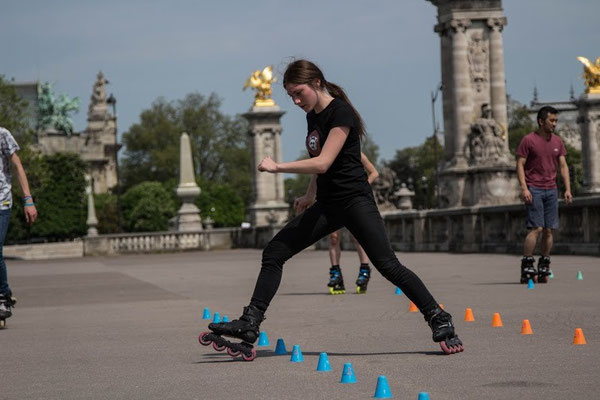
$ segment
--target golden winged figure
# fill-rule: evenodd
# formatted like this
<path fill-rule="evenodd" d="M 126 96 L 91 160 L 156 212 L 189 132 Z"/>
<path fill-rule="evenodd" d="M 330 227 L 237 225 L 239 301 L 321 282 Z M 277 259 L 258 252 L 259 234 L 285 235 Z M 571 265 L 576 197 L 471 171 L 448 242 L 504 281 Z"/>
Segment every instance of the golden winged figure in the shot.
<path fill-rule="evenodd" d="M 268 66 L 261 70 L 254 71 L 244 84 L 243 89 L 250 88 L 256 90 L 255 97 L 254 106 L 261 107 L 274 106 L 276 105 L 274 101 L 271 97 L 272 91 L 272 83 L 276 82 L 276 77 L 273 76 L 272 66 Z"/>
<path fill-rule="evenodd" d="M 600 94 L 600 57 L 597 58 L 593 64 L 587 57 L 580 56 L 576 58 L 584 65 L 584 70 L 583 77 L 585 80 L 586 89 L 586 93 L 596 93 Z"/>

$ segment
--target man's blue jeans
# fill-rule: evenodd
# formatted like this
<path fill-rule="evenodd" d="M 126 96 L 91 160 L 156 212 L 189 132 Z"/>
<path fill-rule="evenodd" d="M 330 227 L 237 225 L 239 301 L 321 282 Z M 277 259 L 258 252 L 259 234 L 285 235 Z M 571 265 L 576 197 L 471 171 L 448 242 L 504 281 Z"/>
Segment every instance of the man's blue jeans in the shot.
<path fill-rule="evenodd" d="M 10 219 L 10 208 L 5 210 L 0 210 L 0 294 L 8 295 L 12 294 L 8 284 L 7 270 L 3 255 L 3 248 L 7 232 Z"/>

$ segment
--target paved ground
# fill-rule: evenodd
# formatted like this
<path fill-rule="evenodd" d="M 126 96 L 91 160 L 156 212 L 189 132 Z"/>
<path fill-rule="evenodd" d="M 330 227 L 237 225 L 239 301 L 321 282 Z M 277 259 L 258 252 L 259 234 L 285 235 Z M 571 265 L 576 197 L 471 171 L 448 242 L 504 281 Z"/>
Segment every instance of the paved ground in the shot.
<path fill-rule="evenodd" d="M 256 361 L 244 362 L 198 344 L 197 336 L 208 323 L 201 319 L 204 306 L 236 318 L 249 300 L 259 268 L 260 250 L 235 250 L 209 252 L 93 258 L 40 262 L 8 261 L 10 281 L 19 300 L 14 316 L 0 333 L 0 399 L 360 399 L 373 397 L 378 374 L 387 376 L 394 398 L 416 399 L 420 390 L 429 392 L 432 400 L 451 399 L 542 399 L 597 398 L 597 381 L 600 374 L 600 290 L 600 258 L 559 256 L 552 258 L 555 279 L 530 291 L 518 283 L 518 256 L 471 254 L 398 254 L 401 260 L 419 274 L 439 301 L 453 314 L 467 351 L 459 355 L 444 356 L 430 338 L 430 331 L 419 314 L 408 312 L 409 303 L 405 296 L 395 296 L 393 286 L 376 273 L 366 295 L 349 294 L 336 296 L 326 294 L 327 252 L 306 251 L 287 263 L 282 284 L 262 326 L 270 338 L 271 348 L 260 348 Z M 304 363 L 291 363 L 288 356 L 274 356 L 273 349 L 278 337 L 284 338 L 288 348 L 300 344 L 304 354 Z M 357 272 L 356 254 L 344 251 L 342 259 L 347 282 L 352 283 Z M 345 385 L 339 383 L 344 362 L 352 362 L 358 383 Z M 333 371 L 315 372 L 319 352 L 328 351 Z M 588 343 L 584 346 L 572 346 L 574 330 L 582 327 Z M 534 335 L 520 335 L 521 320 L 530 319 Z M 492 313 L 501 312 L 504 328 L 491 328 Z M 473 309 L 476 321 L 470 324 L 462 321 L 466 306 Z M 583 272 L 584 281 L 575 280 L 578 269 Z"/>

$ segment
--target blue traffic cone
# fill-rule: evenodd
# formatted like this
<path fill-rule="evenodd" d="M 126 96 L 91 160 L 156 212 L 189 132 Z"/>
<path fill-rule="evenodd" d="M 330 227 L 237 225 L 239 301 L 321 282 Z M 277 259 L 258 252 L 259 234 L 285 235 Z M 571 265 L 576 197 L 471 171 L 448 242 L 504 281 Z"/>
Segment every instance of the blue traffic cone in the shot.
<path fill-rule="evenodd" d="M 213 323 L 217 323 L 221 322 L 221 320 L 220 316 L 218 312 L 215 312 L 213 318 Z"/>
<path fill-rule="evenodd" d="M 259 335 L 258 347 L 259 346 L 268 346 L 270 345 L 269 340 L 266 333 L 267 332 L 261 331 Z"/>
<path fill-rule="evenodd" d="M 575 279 L 579 280 L 583 280 L 582 272 L 580 271 L 578 271 L 577 276 L 577 278 Z"/>
<path fill-rule="evenodd" d="M 209 319 L 211 318 L 211 314 L 210 313 L 209 308 L 204 308 L 203 315 L 202 319 Z"/>
<path fill-rule="evenodd" d="M 228 316 L 226 315 L 224 315 L 222 319 L 223 320 L 221 321 L 225 323 L 230 322 Z"/>
<path fill-rule="evenodd" d="M 344 365 L 342 377 L 340 383 L 356 383 L 357 381 L 354 373 L 353 368 L 351 363 L 345 363 Z"/>
<path fill-rule="evenodd" d="M 552 270 L 550 270 L 550 273 L 549 278 L 554 278 L 554 275 Z"/>
<path fill-rule="evenodd" d="M 418 396 L 418 400 L 430 400 L 430 397 L 428 393 L 426 392 L 420 392 Z"/>
<path fill-rule="evenodd" d="M 401 295 L 403 294 L 402 290 L 398 287 L 396 287 L 395 294 L 397 295 Z"/>
<path fill-rule="evenodd" d="M 535 287 L 534 283 L 532 279 L 529 279 L 528 282 L 527 289 L 534 289 Z"/>
<path fill-rule="evenodd" d="M 321 351 L 318 362 L 317 371 L 330 371 L 331 367 L 329 362 L 327 353 Z"/>
<path fill-rule="evenodd" d="M 377 384 L 374 396 L 374 398 L 393 398 L 388 382 L 386 376 L 380 375 L 377 380 Z"/>
<path fill-rule="evenodd" d="M 277 341 L 276 345 L 275 354 L 282 355 L 287 355 L 287 352 L 283 338 L 278 338 Z"/>
<path fill-rule="evenodd" d="M 294 345 L 293 348 L 292 355 L 290 361 L 298 363 L 303 362 L 303 356 L 299 345 Z"/>

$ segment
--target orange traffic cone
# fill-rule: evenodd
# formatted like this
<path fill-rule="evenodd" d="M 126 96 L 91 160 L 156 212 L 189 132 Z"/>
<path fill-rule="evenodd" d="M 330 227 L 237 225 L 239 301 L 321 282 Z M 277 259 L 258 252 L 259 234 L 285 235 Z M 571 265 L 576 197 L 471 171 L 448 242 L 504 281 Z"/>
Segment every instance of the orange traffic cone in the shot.
<path fill-rule="evenodd" d="M 442 309 L 444 309 L 444 305 L 441 303 L 440 302 L 439 307 Z"/>
<path fill-rule="evenodd" d="M 503 324 L 499 313 L 494 313 L 492 321 L 492 327 L 503 327 Z"/>
<path fill-rule="evenodd" d="M 475 321 L 473 313 L 471 308 L 467 308 L 465 312 L 464 321 L 469 322 L 473 322 Z"/>
<path fill-rule="evenodd" d="M 529 320 L 525 319 L 524 321 L 523 319 L 521 333 L 523 335 L 528 335 L 533 334 L 533 332 Z"/>
<path fill-rule="evenodd" d="M 419 312 L 419 310 L 415 304 L 411 301 L 410 304 L 409 308 L 409 312 Z"/>
<path fill-rule="evenodd" d="M 586 341 L 583 332 L 581 328 L 576 328 L 575 331 L 573 342 L 574 345 L 585 345 L 586 343 Z"/>

